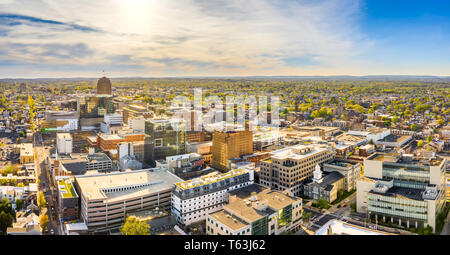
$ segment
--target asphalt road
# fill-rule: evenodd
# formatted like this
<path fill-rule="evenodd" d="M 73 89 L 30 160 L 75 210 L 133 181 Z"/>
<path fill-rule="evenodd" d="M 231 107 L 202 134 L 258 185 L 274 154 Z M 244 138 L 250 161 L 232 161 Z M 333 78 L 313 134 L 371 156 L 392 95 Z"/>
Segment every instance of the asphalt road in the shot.
<path fill-rule="evenodd" d="M 60 226 L 59 221 L 58 215 L 56 211 L 56 196 L 55 187 L 53 187 L 49 181 L 49 175 L 48 170 L 45 164 L 45 159 L 49 156 L 50 152 L 50 148 L 46 149 L 43 145 L 42 135 L 39 133 L 35 133 L 33 139 L 33 143 L 35 147 L 36 159 L 36 173 L 40 180 L 40 185 L 38 186 L 38 190 L 43 192 L 45 199 L 47 203 L 47 214 L 49 218 L 49 230 L 48 234 L 50 234 L 50 231 L 53 230 L 55 235 L 61 234 Z"/>

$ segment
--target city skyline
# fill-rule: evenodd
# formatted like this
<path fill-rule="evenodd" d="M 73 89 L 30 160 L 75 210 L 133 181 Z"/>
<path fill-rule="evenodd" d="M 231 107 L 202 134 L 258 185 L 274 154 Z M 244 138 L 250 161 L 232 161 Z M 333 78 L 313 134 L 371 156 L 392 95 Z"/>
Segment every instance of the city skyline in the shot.
<path fill-rule="evenodd" d="M 188 1 L 165 2 L 136 0 L 126 1 L 67 1 L 63 2 L 47 1 L 19 1 L 7 0 L 0 3 L 0 47 L 0 78 L 13 78 L 98 77 L 103 69 L 108 77 L 263 76 L 394 75 L 423 75 L 450 76 L 450 52 L 449 43 L 450 4 L 443 1 L 428 3 L 416 1 L 339 1 L 332 0 L 314 1 L 221 1 L 212 3 L 207 1 Z"/>

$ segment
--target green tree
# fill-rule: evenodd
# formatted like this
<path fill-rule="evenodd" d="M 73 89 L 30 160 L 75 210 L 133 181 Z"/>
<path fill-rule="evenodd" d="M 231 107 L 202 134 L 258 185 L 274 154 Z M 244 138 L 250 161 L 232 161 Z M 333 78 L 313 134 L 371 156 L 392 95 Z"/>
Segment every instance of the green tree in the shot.
<path fill-rule="evenodd" d="M 418 126 L 416 124 L 412 124 L 410 127 L 411 130 L 414 131 L 418 130 Z"/>
<path fill-rule="evenodd" d="M 14 219 L 14 217 L 9 214 L 4 212 L 5 211 L 1 211 L 0 214 L 0 231 L 2 234 L 6 234 L 6 231 L 8 227 L 11 227 Z"/>
<path fill-rule="evenodd" d="M 309 222 L 312 215 L 312 213 L 311 212 L 307 212 L 303 214 L 303 218 L 304 222 Z"/>
<path fill-rule="evenodd" d="M 432 141 L 432 137 L 430 134 L 427 138 L 427 143 L 430 143 Z"/>
<path fill-rule="evenodd" d="M 23 208 L 23 203 L 24 205 L 23 199 L 22 201 L 19 197 L 17 200 L 16 198 L 16 210 L 19 211 Z"/>
<path fill-rule="evenodd" d="M 132 216 L 127 217 L 127 218 L 125 222 L 120 229 L 121 233 L 124 235 L 149 235 L 150 231 L 150 226 L 144 221 L 139 221 L 136 217 Z"/>
<path fill-rule="evenodd" d="M 15 212 L 13 208 L 12 207 L 11 203 L 7 198 L 3 198 L 0 203 L 0 211 L 2 211 L 9 214 L 15 218 Z"/>

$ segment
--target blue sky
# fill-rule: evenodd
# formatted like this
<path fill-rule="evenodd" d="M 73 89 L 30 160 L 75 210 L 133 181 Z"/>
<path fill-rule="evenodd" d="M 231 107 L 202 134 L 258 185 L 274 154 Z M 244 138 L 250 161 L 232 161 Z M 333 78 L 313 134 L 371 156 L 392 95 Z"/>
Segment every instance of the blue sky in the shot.
<path fill-rule="evenodd" d="M 320 0 L 246 0 L 169 0 L 165 1 L 149 0 L 68 0 L 64 1 L 44 0 L 1 0 L 0 5 L 0 78 L 69 77 L 98 77 L 104 69 L 110 77 L 131 76 L 160 77 L 167 76 L 311 75 L 437 75 L 450 76 L 450 1 Z"/>

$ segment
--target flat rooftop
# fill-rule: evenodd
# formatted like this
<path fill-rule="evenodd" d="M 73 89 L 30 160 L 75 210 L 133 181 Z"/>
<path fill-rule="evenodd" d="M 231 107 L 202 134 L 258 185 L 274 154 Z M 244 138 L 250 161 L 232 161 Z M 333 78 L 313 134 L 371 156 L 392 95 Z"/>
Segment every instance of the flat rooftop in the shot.
<path fill-rule="evenodd" d="M 60 139 L 70 139 L 72 138 L 70 134 L 71 133 L 57 133 L 57 137 Z"/>
<path fill-rule="evenodd" d="M 79 176 L 75 177 L 83 196 L 90 200 L 97 200 L 102 199 L 108 202 L 120 201 L 135 197 L 143 196 L 171 189 L 175 183 L 182 181 L 180 178 L 164 170 L 146 169 L 133 171 L 97 175 Z M 106 189 L 118 189 L 121 188 L 128 188 L 127 190 L 121 191 L 105 192 Z"/>
<path fill-rule="evenodd" d="M 378 161 L 396 163 L 401 164 L 405 164 L 421 166 L 437 166 L 441 164 L 443 162 L 444 158 L 438 156 L 430 159 L 425 158 L 421 158 L 403 155 L 404 156 L 400 156 L 400 154 L 396 153 L 375 153 L 367 159 L 371 160 L 375 160 Z"/>
<path fill-rule="evenodd" d="M 298 144 L 300 145 L 296 145 L 288 147 L 278 150 L 270 152 L 272 160 L 273 159 L 277 159 L 281 160 L 286 159 L 293 159 L 298 160 L 303 159 L 315 154 L 329 150 L 327 148 L 318 146 L 316 145 L 302 145 Z"/>
<path fill-rule="evenodd" d="M 412 136 L 406 135 L 395 135 L 391 134 L 381 139 L 376 142 L 390 142 L 401 143 L 405 141 L 406 140 L 411 139 Z"/>
<path fill-rule="evenodd" d="M 74 188 L 72 183 L 69 179 L 65 178 L 61 178 L 57 180 L 58 184 L 58 188 L 63 198 L 74 198 L 78 197 L 78 196 Z"/>
<path fill-rule="evenodd" d="M 331 228 L 331 234 L 340 235 L 394 235 L 389 233 L 371 229 L 347 223 L 339 220 L 334 219 L 329 221 L 319 229 L 316 231 L 314 235 L 328 235 L 328 229 Z"/>
<path fill-rule="evenodd" d="M 329 162 L 325 162 L 324 165 L 329 164 L 327 165 L 332 165 L 342 167 L 350 167 L 358 164 L 360 163 L 350 161 L 346 161 L 337 159 L 335 159 Z"/>
<path fill-rule="evenodd" d="M 223 209 L 219 211 L 211 214 L 210 213 L 210 217 L 214 218 L 216 220 L 229 228 L 234 231 L 241 229 L 247 226 L 249 224 L 239 218 L 232 215 L 226 212 Z"/>
<path fill-rule="evenodd" d="M 261 188 L 262 190 L 258 192 L 259 188 L 257 184 L 253 184 L 253 185 L 245 190 L 243 190 L 241 195 L 237 194 L 241 191 L 239 190 L 235 191 L 234 193 L 238 199 L 224 206 L 224 210 L 227 211 L 233 212 L 237 217 L 250 221 L 249 223 L 253 222 L 259 219 L 283 208 L 298 201 L 298 199 L 290 197 L 278 191 L 274 191 L 266 188 Z M 268 206 L 266 209 L 262 211 L 254 208 L 260 204 L 266 202 L 267 200 Z M 252 191 L 249 196 L 245 197 L 249 191 Z"/>
<path fill-rule="evenodd" d="M 33 151 L 33 144 L 31 143 L 24 143 L 19 145 L 20 147 L 20 156 L 33 156 L 34 152 Z"/>
<path fill-rule="evenodd" d="M 239 169 L 235 169 L 228 171 L 230 172 L 222 173 L 214 172 L 194 179 L 176 183 L 176 186 L 180 187 L 182 189 L 188 189 L 201 186 L 206 185 L 224 180 L 225 179 L 241 175 L 248 173 L 248 171 L 249 170 L 237 168 Z"/>
<path fill-rule="evenodd" d="M 380 193 L 372 190 L 370 193 L 384 195 L 398 198 L 403 199 L 413 200 L 422 201 L 424 200 L 422 196 L 424 189 L 416 189 L 412 188 L 396 187 L 394 186 L 386 191 L 386 193 Z"/>

